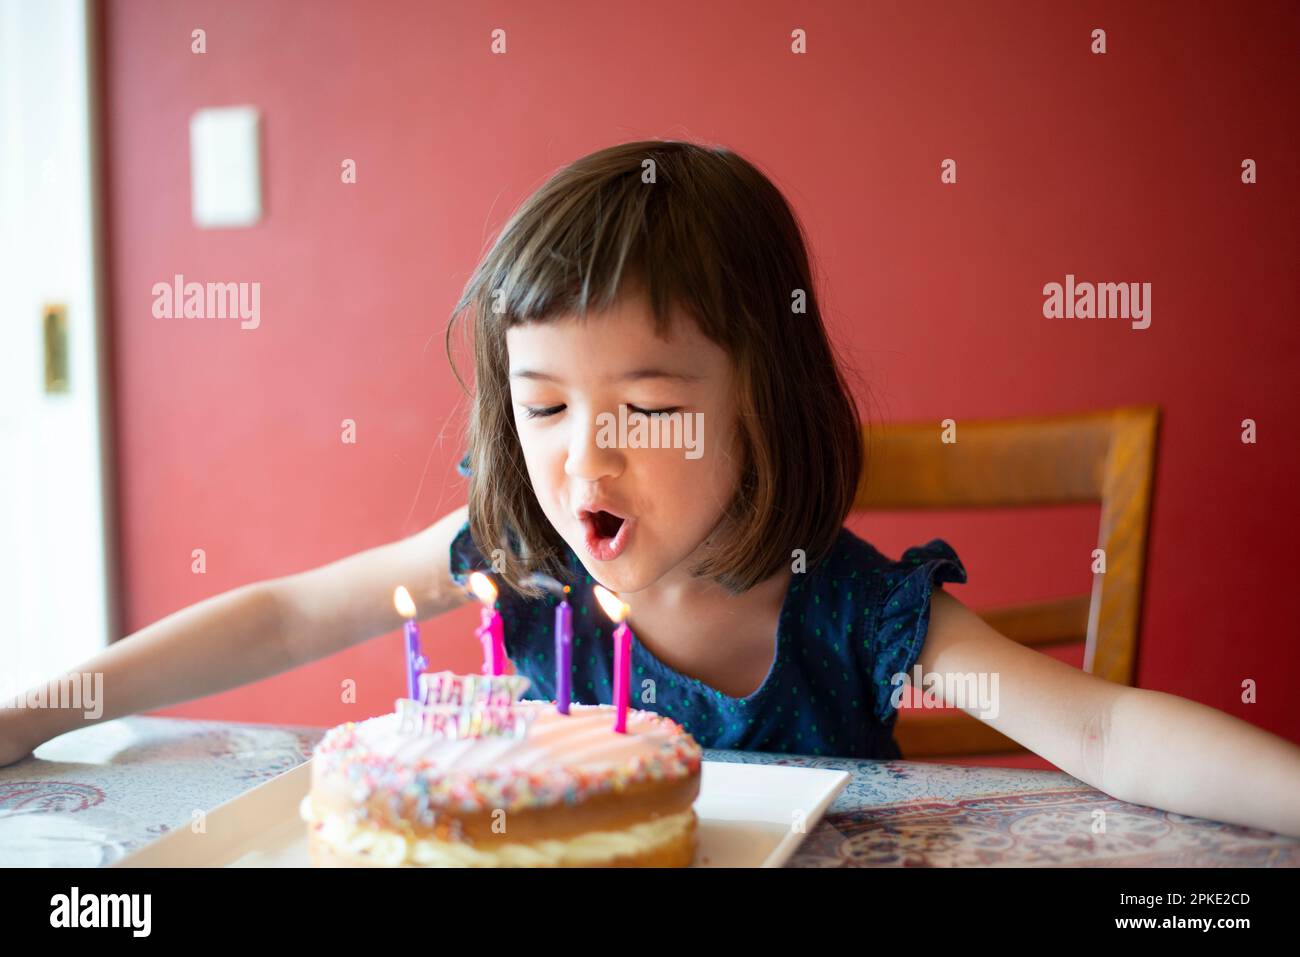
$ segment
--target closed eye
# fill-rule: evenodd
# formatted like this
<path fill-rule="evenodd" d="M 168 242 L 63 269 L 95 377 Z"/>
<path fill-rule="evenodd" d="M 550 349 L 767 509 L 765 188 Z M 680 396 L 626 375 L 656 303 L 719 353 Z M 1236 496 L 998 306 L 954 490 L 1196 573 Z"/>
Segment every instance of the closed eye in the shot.
<path fill-rule="evenodd" d="M 526 407 L 527 418 L 539 418 L 552 416 L 563 410 L 566 407 L 562 404 L 554 407 Z M 629 405 L 628 409 L 632 412 L 649 416 L 656 415 L 665 415 L 680 411 L 680 407 L 672 407 L 664 409 L 648 410 Z"/>
<path fill-rule="evenodd" d="M 549 417 L 564 409 L 563 405 L 553 407 L 543 408 L 526 407 L 527 418 Z"/>

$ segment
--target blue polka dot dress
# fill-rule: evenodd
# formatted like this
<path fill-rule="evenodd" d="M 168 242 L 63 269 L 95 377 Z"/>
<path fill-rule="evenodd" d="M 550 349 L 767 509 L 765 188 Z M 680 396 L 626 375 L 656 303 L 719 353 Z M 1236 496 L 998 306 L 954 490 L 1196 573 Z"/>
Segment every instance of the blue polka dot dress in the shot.
<path fill-rule="evenodd" d="M 952 548 L 940 538 L 906 550 L 899 561 L 892 561 L 844 527 L 830 553 L 806 572 L 794 574 L 779 617 L 775 659 L 763 684 L 748 697 L 734 698 L 670 668 L 638 641 L 632 623 L 630 706 L 667 715 L 682 724 L 703 747 L 813 755 L 885 759 L 902 757 L 891 733 L 898 715 L 890 699 L 897 685 L 890 678 L 899 673 L 910 673 L 925 640 L 932 589 L 936 582 L 966 582 L 966 571 Z M 586 704 L 613 703 L 613 626 L 594 599 L 593 580 L 571 548 L 565 558 L 577 584 L 570 593 L 573 626 L 571 700 Z M 555 700 L 555 609 L 561 599 L 549 594 L 535 600 L 525 599 L 501 582 L 497 606 L 503 619 L 506 650 L 517 672 L 531 679 L 525 698 Z M 490 562 L 476 549 L 466 522 L 450 546 L 452 578 L 463 585 L 472 570 L 490 571 Z"/>

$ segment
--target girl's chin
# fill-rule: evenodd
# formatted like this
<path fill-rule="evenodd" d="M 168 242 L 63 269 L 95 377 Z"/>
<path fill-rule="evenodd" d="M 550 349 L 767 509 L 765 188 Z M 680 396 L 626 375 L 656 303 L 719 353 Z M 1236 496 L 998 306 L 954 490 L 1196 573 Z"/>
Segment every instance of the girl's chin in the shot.
<path fill-rule="evenodd" d="M 599 584 L 610 591 L 623 596 L 643 590 L 654 583 L 655 578 L 639 564 L 634 564 L 626 559 L 620 559 L 603 565 L 597 562 L 589 560 L 583 562 L 584 567 L 592 579 L 594 584 Z"/>
<path fill-rule="evenodd" d="M 588 574 L 592 577 L 593 582 L 617 594 L 626 594 L 638 591 L 645 587 L 647 583 L 642 580 L 641 576 L 628 570 L 616 570 L 586 566 Z"/>

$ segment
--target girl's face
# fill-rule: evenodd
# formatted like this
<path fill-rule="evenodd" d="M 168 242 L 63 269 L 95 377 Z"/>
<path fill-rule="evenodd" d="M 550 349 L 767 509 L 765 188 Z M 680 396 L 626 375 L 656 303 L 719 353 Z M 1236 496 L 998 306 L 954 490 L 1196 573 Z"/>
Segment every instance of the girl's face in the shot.
<path fill-rule="evenodd" d="M 630 294 L 604 314 L 590 313 L 586 322 L 575 316 L 511 327 L 507 332 L 511 401 L 529 477 L 544 514 L 598 582 L 617 593 L 634 593 L 655 584 L 687 583 L 694 554 L 720 520 L 738 482 L 740 466 L 732 365 L 727 353 L 704 336 L 690 319 L 677 312 L 668 342 L 656 337 L 648 303 L 641 294 Z M 638 420 L 652 436 L 648 411 L 679 413 L 659 422 L 658 447 L 635 447 Z M 586 509 L 602 509 L 624 518 L 622 525 L 608 516 L 587 516 Z M 626 430 L 620 429 L 620 404 L 625 406 Z"/>

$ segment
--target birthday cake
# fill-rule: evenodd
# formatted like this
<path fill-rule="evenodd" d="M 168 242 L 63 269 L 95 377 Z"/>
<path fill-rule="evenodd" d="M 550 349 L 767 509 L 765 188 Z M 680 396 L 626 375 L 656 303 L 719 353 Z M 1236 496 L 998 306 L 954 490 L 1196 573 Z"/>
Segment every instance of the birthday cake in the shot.
<path fill-rule="evenodd" d="M 332 727 L 314 749 L 311 790 L 299 809 L 308 826 L 311 859 L 315 866 L 633 866 L 674 867 L 690 865 L 696 848 L 696 816 L 693 805 L 700 788 L 701 750 L 692 736 L 670 717 L 627 708 L 624 733 L 615 730 L 617 710 L 613 705 L 570 704 L 563 714 L 554 702 L 519 699 L 529 680 L 519 675 L 485 675 L 421 674 L 419 699 L 397 699 L 395 713 Z"/>

